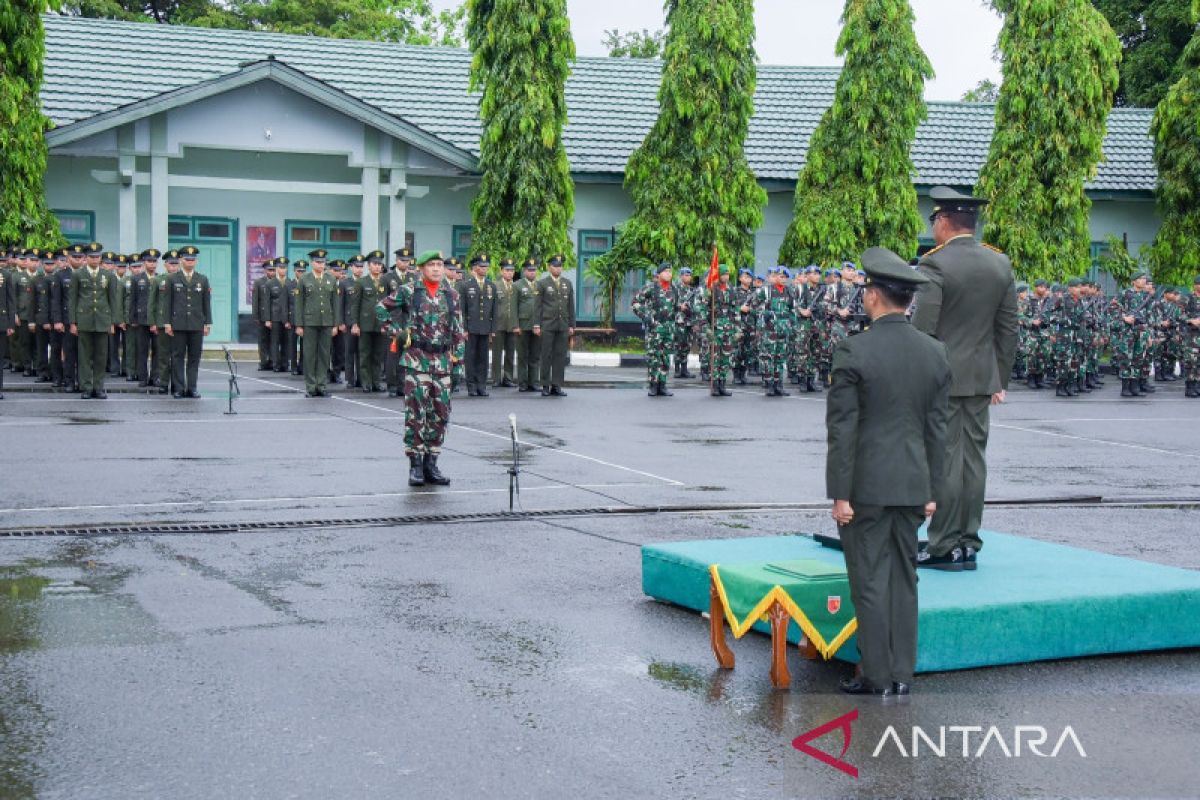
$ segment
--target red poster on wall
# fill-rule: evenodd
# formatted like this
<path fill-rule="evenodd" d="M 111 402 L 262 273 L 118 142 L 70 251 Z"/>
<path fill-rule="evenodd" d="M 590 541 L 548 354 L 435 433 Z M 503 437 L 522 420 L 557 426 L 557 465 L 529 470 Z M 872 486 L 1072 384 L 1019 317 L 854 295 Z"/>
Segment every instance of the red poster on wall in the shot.
<path fill-rule="evenodd" d="M 246 303 L 251 304 L 253 300 L 253 282 L 264 275 L 265 269 L 265 263 L 276 257 L 277 229 L 273 226 L 247 226 L 247 235 Z"/>

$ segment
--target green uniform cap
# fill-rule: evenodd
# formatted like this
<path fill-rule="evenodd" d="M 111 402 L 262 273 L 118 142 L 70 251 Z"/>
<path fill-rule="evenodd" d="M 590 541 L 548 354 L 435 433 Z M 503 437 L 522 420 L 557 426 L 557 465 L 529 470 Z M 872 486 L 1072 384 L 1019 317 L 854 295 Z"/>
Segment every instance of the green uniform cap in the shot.
<path fill-rule="evenodd" d="M 866 276 L 867 285 L 877 284 L 887 288 L 904 291 L 912 290 L 930 281 L 925 275 L 914 269 L 901 257 L 889 249 L 881 247 L 873 247 L 863 253 L 861 260 Z"/>
<path fill-rule="evenodd" d="M 417 257 L 417 267 L 423 267 L 431 261 L 444 261 L 445 259 L 441 250 L 427 250 Z"/>
<path fill-rule="evenodd" d="M 1150 275 L 1148 271 L 1143 270 L 1139 270 L 1131 276 L 1131 281 L 1135 281 L 1142 278 L 1150 279 Z"/>
<path fill-rule="evenodd" d="M 1029 290 L 1029 284 L 1022 282 L 1017 283 L 1015 288 L 1018 293 Z"/>
<path fill-rule="evenodd" d="M 1073 277 L 1068 280 L 1066 284 L 1068 288 L 1079 287 L 1083 285 L 1083 280 L 1078 277 Z"/>

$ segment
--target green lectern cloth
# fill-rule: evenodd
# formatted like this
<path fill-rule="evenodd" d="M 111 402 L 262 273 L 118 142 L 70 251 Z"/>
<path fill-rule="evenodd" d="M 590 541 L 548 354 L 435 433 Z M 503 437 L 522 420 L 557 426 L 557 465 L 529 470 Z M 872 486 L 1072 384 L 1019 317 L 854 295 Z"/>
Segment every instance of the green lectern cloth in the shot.
<path fill-rule="evenodd" d="M 709 571 L 720 598 L 726 618 L 736 638 L 741 638 L 757 621 L 767 621 L 767 614 L 773 602 L 778 600 L 822 656 L 829 660 L 857 629 L 845 567 L 814 560 L 797 560 L 766 563 L 711 565 Z"/>

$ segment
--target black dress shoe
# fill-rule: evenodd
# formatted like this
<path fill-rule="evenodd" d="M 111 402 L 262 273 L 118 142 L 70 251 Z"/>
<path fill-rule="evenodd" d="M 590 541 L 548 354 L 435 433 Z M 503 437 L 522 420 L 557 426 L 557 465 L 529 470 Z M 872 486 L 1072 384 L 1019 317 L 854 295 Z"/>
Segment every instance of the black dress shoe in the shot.
<path fill-rule="evenodd" d="M 305 397 L 308 398 L 315 398 L 319 396 L 315 391 L 306 391 L 305 393 Z"/>
<path fill-rule="evenodd" d="M 977 570 L 977 551 L 972 547 L 968 546 L 964 548 L 963 567 L 966 570 Z"/>
<path fill-rule="evenodd" d="M 158 390 L 158 394 L 163 395 L 169 394 L 170 393 L 168 388 L 164 387 L 159 387 Z"/>
<path fill-rule="evenodd" d="M 188 393 L 188 397 L 195 399 L 200 399 L 201 397 L 200 392 L 193 390 Z"/>
<path fill-rule="evenodd" d="M 911 689 L 910 684 L 903 682 L 893 682 L 892 687 L 892 693 L 898 696 L 907 696 L 911 694 Z"/>
<path fill-rule="evenodd" d="M 487 391 L 486 387 L 481 385 L 476 390 L 476 395 L 480 397 L 486 397 L 490 396 L 489 392 Z"/>
<path fill-rule="evenodd" d="M 517 385 L 511 381 L 507 378 L 503 379 L 505 380 L 500 381 L 500 389 L 510 389 Z"/>
<path fill-rule="evenodd" d="M 538 390 L 531 385 L 527 385 L 519 387 L 519 392 L 533 392 Z"/>
<path fill-rule="evenodd" d="M 187 397 L 186 393 L 182 392 L 176 392 L 172 394 L 174 399 L 183 399 Z"/>
<path fill-rule="evenodd" d="M 368 387 L 363 387 L 361 390 L 363 393 L 370 394 L 374 391 L 372 388 Z"/>
<path fill-rule="evenodd" d="M 102 390 L 92 392 L 92 397 L 96 399 L 107 399 L 108 396 L 106 391 Z"/>
<path fill-rule="evenodd" d="M 396 389 L 390 389 L 388 392 L 388 396 L 394 398 L 399 396 L 398 390 Z"/>
<path fill-rule="evenodd" d="M 91 392 L 82 392 L 81 395 L 81 399 L 92 399 L 93 395 Z"/>
<path fill-rule="evenodd" d="M 564 397 L 568 395 L 561 387 L 554 385 L 556 386 L 552 386 L 551 394 L 555 396 Z"/>
<path fill-rule="evenodd" d="M 541 392 L 541 396 L 546 397 L 551 396 L 551 391 L 550 386 L 543 386 Z"/>
<path fill-rule="evenodd" d="M 889 686 L 885 688 L 877 688 L 864 678 L 855 677 L 844 679 L 839 682 L 839 690 L 845 693 L 855 695 L 871 695 L 883 697 L 887 697 L 893 694 L 893 687 Z"/>
<path fill-rule="evenodd" d="M 941 556 L 932 555 L 925 549 L 919 550 L 917 557 L 917 567 L 935 569 L 943 571 L 960 571 L 964 570 L 963 553 L 960 548 L 956 547 L 949 552 Z"/>

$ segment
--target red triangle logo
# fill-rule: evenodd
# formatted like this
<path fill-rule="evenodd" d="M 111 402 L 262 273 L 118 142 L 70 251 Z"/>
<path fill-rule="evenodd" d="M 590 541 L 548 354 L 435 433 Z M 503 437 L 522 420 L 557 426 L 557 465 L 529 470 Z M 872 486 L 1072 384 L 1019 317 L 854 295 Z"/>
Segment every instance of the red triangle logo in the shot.
<path fill-rule="evenodd" d="M 792 743 L 794 748 L 857 779 L 859 774 L 858 769 L 852 765 L 842 760 L 849 748 L 852 737 L 852 724 L 859 716 L 858 710 L 854 709 L 846 714 L 807 732 L 795 738 Z M 843 746 L 840 754 L 837 758 L 813 747 L 809 743 L 834 730 L 841 730 L 843 737 Z"/>

